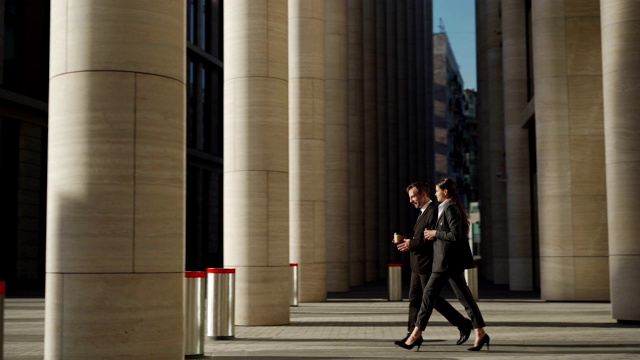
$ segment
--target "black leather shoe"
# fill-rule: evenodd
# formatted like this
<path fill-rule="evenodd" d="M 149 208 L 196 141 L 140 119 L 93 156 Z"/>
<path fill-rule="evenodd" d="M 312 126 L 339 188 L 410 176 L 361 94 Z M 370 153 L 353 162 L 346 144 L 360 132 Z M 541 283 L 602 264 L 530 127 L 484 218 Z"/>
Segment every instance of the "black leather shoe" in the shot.
<path fill-rule="evenodd" d="M 461 345 L 465 343 L 468 339 L 473 328 L 472 324 L 468 319 L 467 321 L 468 323 L 463 327 L 459 327 L 460 337 L 456 344 Z"/>
<path fill-rule="evenodd" d="M 407 334 L 404 339 L 394 341 L 395 346 L 396 345 L 399 345 L 405 343 L 408 338 L 409 338 L 410 334 L 411 333 L 407 333 Z"/>

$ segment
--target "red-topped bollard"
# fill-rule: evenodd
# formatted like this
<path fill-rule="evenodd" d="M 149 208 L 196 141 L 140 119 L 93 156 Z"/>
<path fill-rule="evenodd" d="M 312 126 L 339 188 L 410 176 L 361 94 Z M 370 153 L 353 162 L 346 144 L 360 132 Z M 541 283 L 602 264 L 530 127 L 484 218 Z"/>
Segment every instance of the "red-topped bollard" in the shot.
<path fill-rule="evenodd" d="M 292 280 L 291 295 L 290 306 L 298 306 L 299 299 L 298 301 L 299 292 L 298 263 L 290 263 L 290 266 L 292 270 Z"/>
<path fill-rule="evenodd" d="M 229 268 L 207 268 L 207 337 L 216 340 L 225 340 L 234 338 L 235 311 L 235 269 Z"/>
<path fill-rule="evenodd" d="M 402 264 L 388 264 L 388 301 L 402 301 Z"/>
<path fill-rule="evenodd" d="M 186 358 L 204 356 L 205 312 L 205 283 L 206 273 L 203 271 L 187 271 L 185 274 L 185 291 L 184 346 Z"/>
<path fill-rule="evenodd" d="M 473 268 L 467 269 L 466 269 L 464 273 L 465 279 L 470 290 L 473 296 L 474 300 L 478 301 L 479 297 L 478 286 L 478 267 L 476 264 Z"/>

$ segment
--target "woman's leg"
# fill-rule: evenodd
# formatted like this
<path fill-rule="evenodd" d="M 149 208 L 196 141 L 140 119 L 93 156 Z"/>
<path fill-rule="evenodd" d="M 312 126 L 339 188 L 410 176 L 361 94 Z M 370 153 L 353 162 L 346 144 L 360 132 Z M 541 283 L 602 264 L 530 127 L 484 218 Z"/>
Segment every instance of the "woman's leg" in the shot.
<path fill-rule="evenodd" d="M 456 272 L 451 274 L 449 281 L 453 289 L 456 296 L 464 307 L 471 321 L 474 328 L 481 328 L 485 327 L 485 322 L 478 306 L 465 280 L 462 272 Z"/>

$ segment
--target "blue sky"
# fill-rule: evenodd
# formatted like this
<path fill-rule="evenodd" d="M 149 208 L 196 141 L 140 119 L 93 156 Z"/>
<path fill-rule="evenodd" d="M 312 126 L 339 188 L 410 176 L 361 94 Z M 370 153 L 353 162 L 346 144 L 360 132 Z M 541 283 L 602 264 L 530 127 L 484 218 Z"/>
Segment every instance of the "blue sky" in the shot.
<path fill-rule="evenodd" d="M 476 64 L 475 14 L 475 0 L 433 0 L 433 33 L 440 32 L 440 19 L 442 19 L 449 41 L 459 66 L 464 83 L 465 88 L 477 89 Z"/>

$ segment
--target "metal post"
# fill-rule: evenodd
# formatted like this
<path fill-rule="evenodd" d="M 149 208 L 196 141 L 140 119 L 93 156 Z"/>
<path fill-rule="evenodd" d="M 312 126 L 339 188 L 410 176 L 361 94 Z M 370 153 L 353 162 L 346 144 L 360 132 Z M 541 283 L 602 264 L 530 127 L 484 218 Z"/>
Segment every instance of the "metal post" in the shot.
<path fill-rule="evenodd" d="M 292 270 L 292 284 L 290 306 L 298 306 L 299 292 L 299 285 L 298 280 L 299 282 L 298 273 L 298 263 L 290 263 L 290 266 Z"/>
<path fill-rule="evenodd" d="M 235 269 L 227 268 L 207 268 L 207 337 L 216 340 L 225 340 L 234 338 L 235 313 Z"/>
<path fill-rule="evenodd" d="M 402 301 L 402 277 L 401 279 L 402 264 L 388 264 L 388 301 Z"/>
<path fill-rule="evenodd" d="M 185 274 L 185 328 L 184 336 L 185 335 L 184 345 L 186 358 L 197 357 L 204 355 L 204 338 L 205 308 L 205 281 L 206 273 L 202 271 L 187 271 Z"/>

